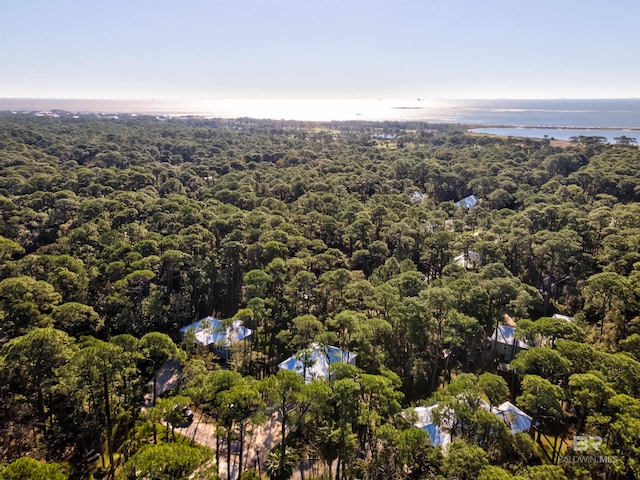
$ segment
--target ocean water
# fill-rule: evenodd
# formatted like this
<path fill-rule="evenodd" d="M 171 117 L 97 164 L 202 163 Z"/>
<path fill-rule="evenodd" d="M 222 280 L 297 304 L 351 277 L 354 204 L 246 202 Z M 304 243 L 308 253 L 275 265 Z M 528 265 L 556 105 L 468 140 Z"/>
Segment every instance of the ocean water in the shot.
<path fill-rule="evenodd" d="M 1 98 L 0 111 L 26 111 L 31 112 L 61 110 L 76 113 L 131 114 L 165 116 L 197 116 L 221 118 L 235 118 L 242 117 L 315 121 L 345 120 L 400 121 L 423 121 L 433 123 L 446 123 L 501 127 L 569 127 L 582 129 L 597 128 L 616 129 L 623 131 L 630 129 L 640 129 L 640 99 L 593 99 L 589 100 L 565 99 L 539 100 L 432 100 L 410 99 L 244 99 L 167 101 L 163 100 L 81 100 L 59 99 L 13 99 Z M 547 135 L 560 138 L 555 132 Z"/>
<path fill-rule="evenodd" d="M 552 100 L 484 100 L 461 102 L 456 108 L 461 114 L 464 120 L 460 123 L 504 126 L 533 127 L 613 128 L 618 129 L 640 128 L 640 99 L 554 99 Z"/>
<path fill-rule="evenodd" d="M 475 128 L 471 131 L 477 133 L 516 137 L 539 138 L 545 138 L 559 140 L 569 140 L 573 137 L 584 136 L 595 136 L 604 137 L 608 143 L 615 143 L 615 139 L 623 136 L 635 139 L 640 143 L 640 130 L 626 129 L 593 128 L 589 129 L 567 128 L 539 128 L 517 127 L 489 127 L 485 128 Z"/>

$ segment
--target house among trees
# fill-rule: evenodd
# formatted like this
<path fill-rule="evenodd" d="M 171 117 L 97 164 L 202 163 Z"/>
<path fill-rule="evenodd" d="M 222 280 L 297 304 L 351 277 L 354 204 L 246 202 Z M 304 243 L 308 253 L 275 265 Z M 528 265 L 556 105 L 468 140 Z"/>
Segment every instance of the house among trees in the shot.
<path fill-rule="evenodd" d="M 495 330 L 487 339 L 491 344 L 492 350 L 499 356 L 501 361 L 508 363 L 522 350 L 529 349 L 529 345 L 525 339 L 516 339 L 515 333 L 517 328 L 505 325 L 499 325 L 497 328 L 497 335 Z"/>
<path fill-rule="evenodd" d="M 453 263 L 457 264 L 467 269 L 472 269 L 481 264 L 481 259 L 479 254 L 475 251 L 471 250 L 467 250 L 453 258 Z"/>
<path fill-rule="evenodd" d="M 531 427 L 532 417 L 525 413 L 516 406 L 510 402 L 506 401 L 497 407 L 492 407 L 490 411 L 497 414 L 499 416 L 510 426 L 511 430 L 514 435 L 521 432 L 528 432 Z"/>
<path fill-rule="evenodd" d="M 410 196 L 410 200 L 415 203 L 421 203 L 424 199 L 426 195 L 423 193 L 419 191 L 414 191 Z"/>
<path fill-rule="evenodd" d="M 562 319 L 567 321 L 569 322 L 573 322 L 573 318 L 574 317 L 570 316 L 559 314 L 558 315 L 557 313 L 552 315 L 552 318 Z"/>
<path fill-rule="evenodd" d="M 196 341 L 201 345 L 211 348 L 214 353 L 225 360 L 229 360 L 231 353 L 231 344 L 238 341 L 245 340 L 251 340 L 253 332 L 251 329 L 244 327 L 242 321 L 238 320 L 232 321 L 226 321 L 210 316 L 209 316 L 184 327 L 179 330 L 183 337 L 192 330 Z"/>
<path fill-rule="evenodd" d="M 278 369 L 284 369 L 296 372 L 304 377 L 307 384 L 315 379 L 320 378 L 330 378 L 329 365 L 338 362 L 348 363 L 355 366 L 356 362 L 356 355 L 355 353 L 342 350 L 335 346 L 323 345 L 316 343 L 312 343 L 308 349 L 301 350 L 278 365 Z"/>
<path fill-rule="evenodd" d="M 451 441 L 451 434 L 447 432 L 453 425 L 449 424 L 443 429 L 435 422 L 432 414 L 439 406 L 439 404 L 435 404 L 428 407 L 423 406 L 414 408 L 417 419 L 413 425 L 424 430 L 429 434 L 429 440 L 432 446 L 445 448 Z M 452 418 L 447 415 L 448 420 Z M 442 416 L 444 419 L 445 415 Z"/>
<path fill-rule="evenodd" d="M 455 428 L 458 421 L 453 410 L 449 407 L 439 408 L 440 404 L 437 403 L 428 407 L 415 407 L 414 411 L 417 417 L 414 421 L 414 426 L 425 430 L 429 435 L 429 440 L 432 446 L 437 447 L 441 447 L 445 450 L 448 445 L 452 440 L 451 431 Z M 498 416 L 504 420 L 514 435 L 521 432 L 528 432 L 531 427 L 532 417 L 525 413 L 512 403 L 507 401 L 496 407 L 492 406 L 484 400 L 480 400 L 479 407 L 484 409 Z"/>
<path fill-rule="evenodd" d="M 455 208 L 456 207 L 463 207 L 468 209 L 478 204 L 478 198 L 474 195 L 472 194 L 454 203 Z"/>

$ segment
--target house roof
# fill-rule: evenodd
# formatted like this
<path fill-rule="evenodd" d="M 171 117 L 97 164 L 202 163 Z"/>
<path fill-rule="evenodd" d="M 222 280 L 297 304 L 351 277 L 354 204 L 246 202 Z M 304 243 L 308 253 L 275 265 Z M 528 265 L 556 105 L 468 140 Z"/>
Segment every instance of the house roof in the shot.
<path fill-rule="evenodd" d="M 496 407 L 491 406 L 490 404 L 483 400 L 479 401 L 481 407 L 501 417 L 507 424 L 510 427 L 513 434 L 521 432 L 527 432 L 531 425 L 532 418 L 521 410 L 511 402 L 507 401 Z"/>
<path fill-rule="evenodd" d="M 424 430 L 429 434 L 430 443 L 434 446 L 446 447 L 451 441 L 451 435 L 441 428 L 432 420 L 432 411 L 440 405 L 438 403 L 427 407 L 415 407 L 414 410 L 418 418 L 415 424 L 415 426 Z"/>
<path fill-rule="evenodd" d="M 426 195 L 419 191 L 415 191 L 411 193 L 410 198 L 412 201 L 417 203 L 422 202 Z"/>
<path fill-rule="evenodd" d="M 526 432 L 531 428 L 532 417 L 525 413 L 516 406 L 510 402 L 507 401 L 497 407 L 498 411 L 498 415 L 502 417 L 511 428 L 513 434 L 521 432 Z"/>
<path fill-rule="evenodd" d="M 192 328 L 198 342 L 205 346 L 212 345 L 212 344 L 226 346 L 233 342 L 245 339 L 252 334 L 252 330 L 243 326 L 241 320 L 236 320 L 227 328 L 223 327 L 223 321 L 214 317 L 209 316 L 184 327 L 179 330 L 183 336 Z"/>
<path fill-rule="evenodd" d="M 437 425 L 432 417 L 432 413 L 440 404 L 435 404 L 427 407 L 423 406 L 413 408 L 417 417 L 414 426 L 422 429 L 429 433 L 430 443 L 434 446 L 446 447 L 451 441 L 451 435 L 446 430 L 450 430 L 455 422 L 454 416 L 445 414 L 441 419 L 442 425 L 444 429 Z M 511 429 L 512 433 L 526 432 L 530 429 L 532 418 L 510 402 L 505 402 L 497 407 L 493 407 L 484 400 L 480 400 L 480 407 L 502 418 Z"/>
<path fill-rule="evenodd" d="M 429 435 L 429 439 L 432 446 L 439 446 L 445 448 L 451 441 L 451 435 L 445 432 L 441 429 L 434 423 L 429 423 L 420 428 L 426 431 Z"/>
<path fill-rule="evenodd" d="M 563 319 L 570 322 L 573 322 L 573 317 L 556 313 L 552 315 L 552 318 Z"/>
<path fill-rule="evenodd" d="M 323 346 L 317 343 L 312 343 L 306 351 L 310 352 L 309 359 L 309 363 L 306 368 L 306 372 L 305 381 L 308 383 L 317 378 L 329 378 L 329 365 L 336 362 L 353 363 L 356 357 L 356 353 L 344 351 L 334 346 Z M 301 375 L 305 374 L 305 366 L 303 360 L 304 349 L 279 364 L 277 368 L 293 371 Z"/>
<path fill-rule="evenodd" d="M 470 195 L 454 203 L 455 207 L 461 207 L 470 208 L 474 206 L 478 203 L 478 198 L 474 195 Z"/>
<path fill-rule="evenodd" d="M 469 249 L 466 253 L 462 253 L 455 257 L 454 256 L 453 262 L 466 268 L 469 269 L 480 263 L 480 256 L 477 252 Z"/>
<path fill-rule="evenodd" d="M 515 336 L 516 328 L 511 326 L 503 325 L 499 325 L 497 328 L 497 342 L 507 345 L 514 345 L 515 341 L 517 347 L 523 349 L 528 349 L 529 347 L 528 343 L 523 339 L 516 339 Z M 495 329 L 491 336 L 488 337 L 488 340 L 493 341 L 496 339 L 496 334 Z"/>

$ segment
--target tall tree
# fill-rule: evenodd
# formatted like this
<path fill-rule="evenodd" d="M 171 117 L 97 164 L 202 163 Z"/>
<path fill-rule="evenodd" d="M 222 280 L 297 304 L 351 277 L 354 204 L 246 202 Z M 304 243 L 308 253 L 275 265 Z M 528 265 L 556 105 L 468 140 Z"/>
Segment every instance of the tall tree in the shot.
<path fill-rule="evenodd" d="M 64 332 L 50 328 L 36 328 L 31 330 L 25 335 L 12 339 L 2 346 L 0 353 L 1 374 L 11 387 L 14 394 L 20 394 L 22 399 L 33 408 L 39 427 L 47 438 L 48 427 L 56 418 L 53 414 L 55 408 L 56 386 L 60 381 L 60 367 L 68 363 L 75 349 L 74 340 Z"/>
<path fill-rule="evenodd" d="M 167 480 L 186 479 L 211 456 L 211 452 L 206 448 L 201 446 L 192 446 L 176 443 L 157 445 L 145 445 L 125 463 L 118 477 L 119 479 L 140 478 L 152 478 L 156 480 Z"/>
<path fill-rule="evenodd" d="M 530 412 L 535 422 L 547 416 L 556 421 L 562 418 L 563 412 L 562 402 L 564 398 L 564 394 L 562 388 L 537 375 L 526 375 L 522 383 L 522 394 L 516 400 L 518 405 Z"/>
<path fill-rule="evenodd" d="M 0 477 L 7 480 L 66 480 L 70 477 L 62 470 L 60 463 L 42 463 L 37 460 L 30 457 L 22 457 L 0 469 Z"/>
<path fill-rule="evenodd" d="M 221 423 L 225 426 L 227 447 L 227 478 L 231 478 L 231 454 L 233 434 L 236 429 L 239 445 L 238 473 L 242 475 L 246 432 L 250 421 L 258 425 L 265 420 L 264 411 L 266 406 L 258 387 L 257 382 L 249 377 L 245 377 L 240 381 L 221 393 L 220 400 Z"/>
<path fill-rule="evenodd" d="M 352 420 L 357 417 L 359 404 L 358 399 L 360 389 L 357 383 L 351 378 L 345 378 L 334 381 L 333 385 L 333 400 L 335 403 L 336 423 L 338 435 L 338 451 L 336 480 L 339 480 L 348 476 L 348 471 L 347 466 L 355 447 L 355 436 L 353 433 Z"/>
<path fill-rule="evenodd" d="M 158 371 L 167 360 L 175 358 L 179 356 L 179 350 L 175 344 L 168 335 L 157 332 L 152 332 L 143 336 L 140 340 L 140 344 L 143 354 L 143 363 L 145 367 L 146 373 L 152 377 L 153 386 L 152 395 L 152 405 L 155 406 L 157 394 L 157 387 Z M 154 423 L 154 444 L 157 443 L 156 434 L 156 429 Z"/>
<path fill-rule="evenodd" d="M 185 393 L 190 396 L 195 403 L 198 404 L 202 411 L 210 416 L 216 424 L 216 428 L 215 433 L 216 437 L 215 460 L 217 469 L 219 464 L 220 443 L 224 425 L 225 418 L 223 416 L 226 412 L 227 406 L 223 403 L 225 400 L 223 393 L 228 391 L 234 386 L 242 381 L 242 376 L 236 372 L 225 370 L 216 370 L 205 375 L 196 376 L 188 385 Z"/>
<path fill-rule="evenodd" d="M 592 373 L 586 373 L 584 374 L 574 374 L 569 377 L 568 387 L 569 395 L 569 399 L 578 410 L 579 418 L 576 427 L 576 432 L 580 433 L 584 421 L 590 412 L 602 412 L 608 401 L 616 392 L 600 377 Z"/>
<path fill-rule="evenodd" d="M 485 371 L 478 379 L 478 388 L 486 395 L 491 406 L 496 406 L 505 401 L 509 394 L 509 390 L 508 385 L 502 377 Z"/>
<path fill-rule="evenodd" d="M 433 363 L 431 385 L 431 392 L 435 389 L 437 377 L 439 373 L 438 363 L 441 356 L 443 356 L 441 351 L 442 345 L 444 325 L 453 307 L 454 299 L 454 292 L 448 288 L 432 287 L 420 293 L 427 306 L 427 310 L 430 312 L 435 324 L 435 340 L 433 350 Z"/>
<path fill-rule="evenodd" d="M 122 348 L 111 343 L 89 338 L 73 357 L 69 365 L 75 378 L 77 401 L 78 408 L 87 416 L 93 416 L 96 423 L 101 426 L 106 437 L 107 451 L 109 459 L 109 476 L 113 477 L 115 470 L 115 455 L 116 449 L 114 433 L 115 435 L 116 420 L 120 408 L 115 395 L 118 382 L 118 373 L 122 367 Z M 98 445 L 103 444 L 99 440 Z"/>
<path fill-rule="evenodd" d="M 278 451 L 280 458 L 277 464 L 279 466 L 278 479 L 288 478 L 285 470 L 288 464 L 287 459 L 287 429 L 289 429 L 289 434 L 293 434 L 296 428 L 297 422 L 301 421 L 303 416 L 309 407 L 312 399 L 308 397 L 305 386 L 304 378 L 296 373 L 288 370 L 279 370 L 276 374 L 266 379 L 263 385 L 267 399 L 273 403 L 279 414 L 281 425 L 281 437 L 280 446 Z"/>
<path fill-rule="evenodd" d="M 52 310 L 61 300 L 61 295 L 55 291 L 52 285 L 44 281 L 39 281 L 27 276 L 3 279 L 0 283 L 0 335 L 11 338 L 20 334 L 24 334 L 32 327 L 44 327 L 52 325 L 50 314 Z"/>

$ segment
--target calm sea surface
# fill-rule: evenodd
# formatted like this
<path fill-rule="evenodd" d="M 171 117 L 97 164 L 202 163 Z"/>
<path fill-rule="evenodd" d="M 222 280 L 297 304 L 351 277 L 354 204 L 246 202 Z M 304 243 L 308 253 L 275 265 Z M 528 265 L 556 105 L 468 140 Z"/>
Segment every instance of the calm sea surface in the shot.
<path fill-rule="evenodd" d="M 221 118 L 232 118 L 243 117 L 316 121 L 345 120 L 403 121 L 409 120 L 436 123 L 454 123 L 501 127 L 528 127 L 516 129 L 483 129 L 483 132 L 507 135 L 566 138 L 576 135 L 599 135 L 613 138 L 622 135 L 638 138 L 633 129 L 640 129 L 640 99 L 605 99 L 587 100 L 565 99 L 543 100 L 418 100 L 290 99 L 259 99 L 176 101 L 146 100 L 80 100 L 58 99 L 0 99 L 0 111 L 49 111 L 57 109 L 75 113 L 129 114 L 168 116 L 197 116 Z M 611 135 L 599 130 L 593 134 L 593 129 L 616 129 Z M 561 131 L 552 127 L 564 127 Z"/>
<path fill-rule="evenodd" d="M 473 132 L 503 136 L 537 138 L 546 138 L 558 140 L 569 140 L 573 137 L 584 136 L 597 136 L 606 138 L 608 143 L 614 143 L 616 138 L 625 136 L 640 141 L 640 130 L 599 128 L 598 129 L 556 128 L 538 128 L 516 127 L 491 127 L 487 128 L 476 128 L 472 129 Z"/>

